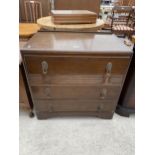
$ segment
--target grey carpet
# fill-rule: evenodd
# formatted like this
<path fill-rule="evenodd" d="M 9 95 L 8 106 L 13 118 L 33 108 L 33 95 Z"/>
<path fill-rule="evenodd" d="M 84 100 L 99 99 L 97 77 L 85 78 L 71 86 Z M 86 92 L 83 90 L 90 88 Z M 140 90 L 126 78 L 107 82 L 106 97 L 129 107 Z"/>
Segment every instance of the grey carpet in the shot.
<path fill-rule="evenodd" d="M 134 115 L 128 118 L 119 116 L 120 115 L 115 114 L 112 120 L 106 120 L 94 117 L 60 117 L 44 120 L 37 120 L 37 118 L 29 118 L 28 114 L 24 111 L 20 110 L 19 123 L 20 121 L 19 132 L 20 136 L 19 143 L 20 141 L 19 147 L 20 155 L 134 155 L 134 140 L 135 136 L 134 132 L 135 128 L 135 120 Z"/>

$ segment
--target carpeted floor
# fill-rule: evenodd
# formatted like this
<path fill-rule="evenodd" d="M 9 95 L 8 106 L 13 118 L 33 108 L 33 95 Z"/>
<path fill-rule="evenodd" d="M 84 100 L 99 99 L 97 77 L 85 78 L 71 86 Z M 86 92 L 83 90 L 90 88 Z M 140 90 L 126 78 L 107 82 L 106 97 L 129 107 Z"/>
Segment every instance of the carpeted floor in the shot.
<path fill-rule="evenodd" d="M 98 118 L 92 117 L 61 117 L 53 118 L 45 120 L 37 120 L 37 118 L 29 118 L 27 111 L 20 110 L 20 114 L 19 118 L 20 126 L 19 125 L 20 136 L 19 143 L 20 155 L 134 155 L 134 149 L 135 151 L 134 145 L 135 131 L 134 133 L 135 127 L 135 119 L 133 114 L 129 118 L 118 116 L 120 115 L 115 114 L 112 120 L 106 120 Z"/>

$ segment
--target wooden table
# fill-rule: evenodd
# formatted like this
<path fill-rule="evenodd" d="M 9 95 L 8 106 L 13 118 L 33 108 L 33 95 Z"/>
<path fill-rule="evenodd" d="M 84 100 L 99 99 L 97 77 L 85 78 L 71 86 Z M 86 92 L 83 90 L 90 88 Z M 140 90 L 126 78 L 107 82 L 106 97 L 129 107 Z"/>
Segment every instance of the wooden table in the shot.
<path fill-rule="evenodd" d="M 66 30 L 82 31 L 92 31 L 96 30 L 94 31 L 101 29 L 104 25 L 104 21 L 100 19 L 97 19 L 97 22 L 93 24 L 70 24 L 66 25 L 62 24 L 64 25 L 60 24 L 62 25 L 58 24 L 60 25 L 57 24 L 57 25 L 52 22 L 51 17 L 52 16 L 46 16 L 48 17 L 44 17 L 37 20 L 37 23 L 41 28 L 49 30 L 63 30 L 68 31 Z"/>
<path fill-rule="evenodd" d="M 35 23 L 19 23 L 19 37 L 22 38 L 26 38 L 24 39 L 28 38 L 27 39 L 29 38 L 39 30 L 41 28 Z"/>

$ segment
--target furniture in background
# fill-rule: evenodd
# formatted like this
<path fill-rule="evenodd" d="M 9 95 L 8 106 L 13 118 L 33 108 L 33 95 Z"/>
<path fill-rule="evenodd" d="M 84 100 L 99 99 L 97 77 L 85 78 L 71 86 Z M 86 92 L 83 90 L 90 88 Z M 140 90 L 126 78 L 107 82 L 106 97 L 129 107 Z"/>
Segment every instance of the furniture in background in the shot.
<path fill-rule="evenodd" d="M 101 5 L 100 8 L 100 18 L 102 18 L 104 20 L 105 24 L 104 29 L 111 29 L 112 15 L 113 8 L 116 6 L 121 6 L 121 7 L 125 6 L 129 6 L 132 7 L 133 11 L 131 12 L 133 12 L 131 16 L 131 18 L 130 16 L 131 19 L 133 14 L 133 18 L 135 15 L 134 15 L 135 13 L 134 0 L 130 0 L 124 1 L 126 0 L 122 1 L 124 0 L 120 1 L 122 0 L 118 1 L 115 1 L 110 4 L 112 5 Z M 132 20 L 135 21 L 135 19 Z"/>
<path fill-rule="evenodd" d="M 50 0 L 33 0 L 39 2 L 40 2 L 42 6 L 42 16 L 45 17 L 43 16 L 48 16 L 50 13 Z M 23 22 L 27 22 L 25 12 L 24 2 L 27 1 L 28 1 L 28 0 L 19 0 L 19 14 L 20 22 L 25 23 Z M 29 0 L 30 2 L 32 0 Z"/>
<path fill-rule="evenodd" d="M 135 0 L 129 0 L 128 5 L 129 6 L 135 6 Z"/>
<path fill-rule="evenodd" d="M 122 40 L 114 35 L 104 35 L 92 33 L 51 32 L 37 32 L 27 43 L 21 51 L 22 56 L 27 79 L 29 84 L 29 88 L 32 96 L 35 110 L 38 119 L 45 119 L 56 115 L 58 116 L 63 115 L 84 115 L 97 116 L 103 118 L 112 119 L 119 97 L 126 75 L 131 59 L 133 52 L 128 46 L 126 46 Z"/>
<path fill-rule="evenodd" d="M 97 15 L 96 13 L 86 10 L 51 10 L 51 19 L 54 24 L 91 24 L 96 23 Z"/>
<path fill-rule="evenodd" d="M 134 45 L 133 52 L 134 52 L 130 65 L 127 75 L 123 88 L 121 93 L 117 107 L 116 112 L 117 113 L 123 116 L 127 116 L 127 118 L 130 114 L 135 113 L 135 47 Z"/>
<path fill-rule="evenodd" d="M 131 40 L 134 45 L 135 43 L 135 35 L 132 35 Z"/>
<path fill-rule="evenodd" d="M 37 19 L 42 17 L 42 6 L 41 2 L 32 0 L 26 0 L 28 1 L 24 1 L 24 7 L 25 11 L 26 21 L 30 23 L 36 23 L 36 21 Z"/>
<path fill-rule="evenodd" d="M 25 40 L 25 41 L 29 39 L 31 38 L 29 37 L 32 37 L 40 28 L 37 24 L 33 23 L 19 23 L 19 36 L 20 40 Z"/>
<path fill-rule="evenodd" d="M 112 10 L 112 16 L 108 17 L 111 18 L 111 29 L 113 33 L 119 36 L 130 36 L 134 33 L 134 29 L 133 24 L 131 26 L 131 22 L 135 22 L 133 21 L 131 21 L 130 17 L 133 11 L 133 8 L 129 6 L 115 6 Z"/>
<path fill-rule="evenodd" d="M 102 19 L 98 19 L 97 18 L 96 23 L 90 24 L 66 24 L 68 25 L 62 24 L 54 24 L 51 19 L 51 16 L 46 16 L 48 17 L 43 17 L 37 20 L 37 24 L 43 29 L 50 30 L 59 30 L 63 31 L 61 30 L 70 31 L 70 30 L 77 31 L 95 31 L 99 30 L 104 27 L 104 21 Z"/>
<path fill-rule="evenodd" d="M 101 0 L 101 5 L 110 5 L 112 1 L 110 0 Z"/>
<path fill-rule="evenodd" d="M 124 0 L 114 0 L 112 3 L 113 6 L 127 6 L 125 5 L 127 4 L 123 5 Z"/>
<path fill-rule="evenodd" d="M 98 15 L 99 15 L 100 7 L 100 0 L 94 0 L 96 1 L 92 0 L 54 0 L 54 7 L 52 7 L 56 10 L 88 10 L 94 12 Z"/>
<path fill-rule="evenodd" d="M 113 1 L 112 5 L 115 6 L 134 6 L 135 4 L 135 0 L 116 0 L 114 1 Z"/>

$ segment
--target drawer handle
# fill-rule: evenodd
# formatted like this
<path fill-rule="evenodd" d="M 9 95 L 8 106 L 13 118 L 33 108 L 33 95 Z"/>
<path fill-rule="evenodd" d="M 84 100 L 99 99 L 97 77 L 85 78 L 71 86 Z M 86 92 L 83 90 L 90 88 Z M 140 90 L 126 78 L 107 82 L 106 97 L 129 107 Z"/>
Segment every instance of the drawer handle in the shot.
<path fill-rule="evenodd" d="M 50 97 L 50 88 L 45 88 L 45 90 L 44 91 L 47 97 Z"/>
<path fill-rule="evenodd" d="M 103 111 L 104 110 L 104 106 L 105 105 L 101 104 L 97 107 L 97 111 Z"/>
<path fill-rule="evenodd" d="M 102 99 L 106 99 L 105 98 L 107 94 L 107 89 L 104 88 L 104 90 L 103 88 L 100 94 L 100 98 Z"/>
<path fill-rule="evenodd" d="M 41 65 L 42 63 L 42 70 L 43 74 L 47 74 L 48 68 L 48 63 L 46 61 L 42 61 Z"/>
<path fill-rule="evenodd" d="M 106 73 L 105 77 L 106 75 L 105 82 L 106 84 L 109 83 L 109 80 L 111 76 L 112 67 L 112 63 L 110 62 L 109 61 L 106 67 Z"/>
<path fill-rule="evenodd" d="M 54 110 L 52 105 L 49 105 L 49 112 L 53 112 Z"/>
<path fill-rule="evenodd" d="M 110 62 L 109 61 L 106 67 L 106 72 L 107 74 L 111 74 L 112 68 L 112 63 Z"/>

